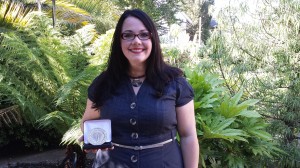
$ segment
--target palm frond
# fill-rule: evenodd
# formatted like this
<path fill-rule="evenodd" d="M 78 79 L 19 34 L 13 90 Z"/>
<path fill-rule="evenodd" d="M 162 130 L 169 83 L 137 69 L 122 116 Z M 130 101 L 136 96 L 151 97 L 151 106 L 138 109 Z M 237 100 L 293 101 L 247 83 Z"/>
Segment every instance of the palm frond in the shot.
<path fill-rule="evenodd" d="M 90 23 L 96 24 L 96 28 L 98 32 L 102 34 L 111 29 L 114 27 L 122 11 L 115 5 L 115 1 L 99 0 L 92 0 L 94 1 L 88 0 L 66 0 L 71 3 L 72 3 L 81 8 L 87 11 L 91 14 L 93 18 Z M 111 7 L 114 6 L 113 8 Z"/>
<path fill-rule="evenodd" d="M 9 25 L 9 24 L 17 26 L 25 26 L 31 19 L 31 17 L 28 17 L 29 15 L 33 10 L 32 8 L 25 7 L 24 4 L 16 1 L 7 0 L 3 0 L 5 1 L 0 2 L 0 25 Z"/>
<path fill-rule="evenodd" d="M 92 19 L 92 18 L 89 13 L 81 8 L 76 7 L 74 4 L 59 0 L 57 1 L 56 2 L 56 16 L 60 21 L 61 22 L 65 22 L 69 24 L 77 25 L 81 25 L 85 22 L 89 23 Z M 50 15 L 52 12 L 51 8 L 52 4 L 52 1 L 50 0 L 46 0 L 45 4 L 49 5 L 43 9 Z"/>

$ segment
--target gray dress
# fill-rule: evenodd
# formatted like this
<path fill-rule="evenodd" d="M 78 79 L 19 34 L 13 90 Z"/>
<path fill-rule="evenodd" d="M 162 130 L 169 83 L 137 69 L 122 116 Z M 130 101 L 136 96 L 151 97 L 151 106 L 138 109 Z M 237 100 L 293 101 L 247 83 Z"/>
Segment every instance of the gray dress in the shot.
<path fill-rule="evenodd" d="M 111 98 L 105 102 L 101 109 L 101 119 L 110 119 L 112 122 L 112 140 L 114 143 L 131 146 L 143 146 L 162 142 L 176 137 L 177 131 L 177 121 L 175 108 L 185 105 L 192 100 L 194 95 L 192 87 L 188 83 L 184 77 L 179 77 L 167 84 L 162 97 L 156 97 L 154 88 L 148 83 L 146 79 L 140 88 L 138 93 L 135 95 L 129 79 L 124 80 Z M 121 168 L 183 168 L 183 163 L 181 150 L 177 140 L 173 140 L 172 142 L 168 143 L 161 147 L 139 150 L 128 149 L 115 146 L 114 149 L 106 152 L 98 152 L 95 159 L 94 167 Z M 92 94 L 94 90 L 94 84 L 92 83 L 88 91 L 90 101 L 94 101 Z"/>

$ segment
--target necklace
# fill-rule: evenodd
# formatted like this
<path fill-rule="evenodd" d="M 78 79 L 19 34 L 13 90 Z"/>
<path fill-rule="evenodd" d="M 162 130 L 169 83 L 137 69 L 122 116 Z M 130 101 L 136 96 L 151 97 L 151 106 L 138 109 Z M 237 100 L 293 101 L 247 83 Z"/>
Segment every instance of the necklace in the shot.
<path fill-rule="evenodd" d="M 143 81 L 140 79 L 131 79 L 131 83 L 133 87 L 140 87 L 142 85 Z"/>
<path fill-rule="evenodd" d="M 142 85 L 143 81 L 141 78 L 145 77 L 145 73 L 144 75 L 136 77 L 129 76 L 131 81 L 132 86 L 135 87 L 140 87 Z"/>

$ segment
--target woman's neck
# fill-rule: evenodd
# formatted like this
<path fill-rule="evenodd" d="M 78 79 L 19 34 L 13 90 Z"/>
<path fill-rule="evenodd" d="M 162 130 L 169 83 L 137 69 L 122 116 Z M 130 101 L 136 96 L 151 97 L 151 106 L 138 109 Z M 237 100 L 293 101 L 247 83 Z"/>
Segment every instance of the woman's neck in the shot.
<path fill-rule="evenodd" d="M 128 75 L 132 78 L 140 78 L 145 77 L 145 69 L 143 68 L 134 68 L 136 69 L 130 68 L 129 73 L 128 71 Z"/>

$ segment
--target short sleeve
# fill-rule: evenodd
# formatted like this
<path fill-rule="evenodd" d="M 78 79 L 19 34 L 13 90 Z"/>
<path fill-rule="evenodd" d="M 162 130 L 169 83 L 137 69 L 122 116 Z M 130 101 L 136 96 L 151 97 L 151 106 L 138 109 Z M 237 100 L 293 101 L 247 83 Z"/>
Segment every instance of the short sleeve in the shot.
<path fill-rule="evenodd" d="M 176 79 L 176 107 L 180 107 L 186 104 L 192 100 L 193 100 L 194 96 L 194 92 L 192 86 L 188 83 L 186 79 L 182 77 L 180 77 Z"/>
<path fill-rule="evenodd" d="M 99 77 L 101 76 L 97 76 L 93 81 L 89 87 L 88 88 L 88 99 L 89 99 L 93 102 L 95 102 L 95 95 L 96 89 L 95 91 L 96 87 L 96 83 L 98 83 L 95 81 L 99 80 Z"/>

